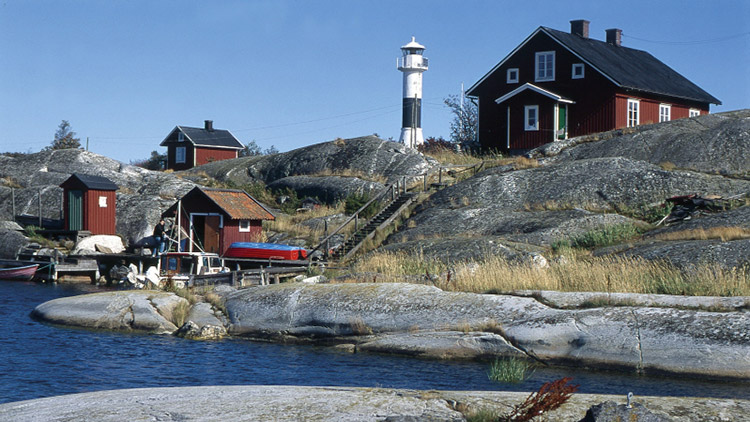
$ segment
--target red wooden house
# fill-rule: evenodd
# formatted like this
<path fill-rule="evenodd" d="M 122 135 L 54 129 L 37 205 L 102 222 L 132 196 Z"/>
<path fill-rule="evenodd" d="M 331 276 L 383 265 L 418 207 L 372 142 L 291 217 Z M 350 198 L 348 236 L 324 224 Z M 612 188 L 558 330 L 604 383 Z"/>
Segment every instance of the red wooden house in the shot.
<path fill-rule="evenodd" d="M 211 162 L 228 159 L 237 158 L 244 146 L 227 130 L 214 129 L 212 120 L 206 120 L 203 128 L 197 128 L 181 126 L 176 126 L 162 142 L 160 146 L 167 147 L 167 169 L 184 170 Z"/>
<path fill-rule="evenodd" d="M 539 27 L 506 57 L 467 91 L 467 95 L 477 100 L 479 115 L 478 137 L 482 148 L 509 151 L 523 151 L 554 141 L 582 135 L 650 123 L 666 121 L 709 113 L 709 105 L 721 102 L 645 51 L 622 47 L 620 29 L 606 29 L 606 42 L 589 38 L 589 22 L 585 20 L 571 21 L 571 32 L 567 33 L 545 27 Z"/>
<path fill-rule="evenodd" d="M 244 191 L 239 190 L 215 189 L 196 187 L 182 197 L 179 202 L 168 209 L 162 216 L 169 217 L 175 216 L 179 207 L 181 212 L 180 223 L 185 231 L 190 237 L 186 249 L 191 252 L 196 250 L 195 245 L 200 246 L 205 252 L 214 252 L 222 255 L 233 242 L 257 242 L 262 232 L 262 220 L 275 220 L 274 215 L 264 206 Z"/>
<path fill-rule="evenodd" d="M 64 218 L 64 229 L 74 231 L 88 230 L 93 234 L 116 235 L 116 191 L 119 187 L 105 177 L 80 174 L 73 174 L 59 186 L 64 190 L 63 202 Z"/>

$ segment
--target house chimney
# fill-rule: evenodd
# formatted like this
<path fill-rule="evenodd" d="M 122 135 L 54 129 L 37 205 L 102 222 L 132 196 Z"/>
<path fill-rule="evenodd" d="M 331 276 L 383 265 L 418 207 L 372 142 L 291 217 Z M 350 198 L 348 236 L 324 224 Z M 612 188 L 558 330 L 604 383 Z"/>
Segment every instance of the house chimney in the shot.
<path fill-rule="evenodd" d="M 213 127 L 213 121 L 211 120 L 205 120 L 205 130 L 211 132 L 214 130 Z"/>
<path fill-rule="evenodd" d="M 621 44 L 622 31 L 621 29 L 613 28 L 614 29 L 609 29 L 605 30 L 606 32 L 606 42 L 608 43 L 619 47 Z"/>
<path fill-rule="evenodd" d="M 571 28 L 571 34 L 579 36 L 583 38 L 589 38 L 589 21 L 585 20 L 570 20 Z"/>

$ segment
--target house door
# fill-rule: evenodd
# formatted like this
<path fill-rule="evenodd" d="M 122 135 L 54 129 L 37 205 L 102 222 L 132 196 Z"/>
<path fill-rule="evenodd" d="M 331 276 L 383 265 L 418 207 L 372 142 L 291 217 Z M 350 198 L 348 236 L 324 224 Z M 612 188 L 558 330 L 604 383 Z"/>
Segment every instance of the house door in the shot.
<path fill-rule="evenodd" d="M 211 252 L 218 253 L 220 244 L 220 216 L 205 216 L 204 235 L 204 247 L 206 252 Z"/>
<path fill-rule="evenodd" d="M 68 229 L 76 231 L 83 230 L 83 192 L 80 190 L 68 190 Z"/>
<path fill-rule="evenodd" d="M 562 105 L 558 105 L 557 108 L 558 111 L 557 116 L 556 139 L 558 140 L 567 139 L 567 103 Z"/>

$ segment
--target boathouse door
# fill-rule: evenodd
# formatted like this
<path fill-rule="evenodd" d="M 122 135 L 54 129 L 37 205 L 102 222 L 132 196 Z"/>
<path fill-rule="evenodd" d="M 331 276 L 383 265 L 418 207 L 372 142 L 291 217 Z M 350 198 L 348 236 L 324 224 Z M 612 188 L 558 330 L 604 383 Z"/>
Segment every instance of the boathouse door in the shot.
<path fill-rule="evenodd" d="M 204 236 L 204 247 L 206 252 L 219 253 L 220 237 L 220 226 L 221 220 L 220 216 L 209 215 L 205 217 Z"/>
<path fill-rule="evenodd" d="M 68 230 L 75 231 L 83 230 L 83 191 L 79 190 L 68 190 Z"/>

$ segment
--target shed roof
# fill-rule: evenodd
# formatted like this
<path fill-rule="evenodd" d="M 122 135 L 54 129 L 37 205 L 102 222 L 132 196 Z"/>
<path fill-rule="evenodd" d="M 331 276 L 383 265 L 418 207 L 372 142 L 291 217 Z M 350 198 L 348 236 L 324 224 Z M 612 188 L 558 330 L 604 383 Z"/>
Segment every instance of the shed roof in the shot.
<path fill-rule="evenodd" d="M 196 187 L 182 197 L 184 199 L 198 195 L 208 199 L 230 218 L 238 220 L 274 220 L 275 216 L 264 206 L 258 201 L 242 190 L 218 189 L 200 187 Z M 176 210 L 177 205 L 175 204 L 164 213 L 167 214 Z"/>
<path fill-rule="evenodd" d="M 90 190 L 113 191 L 117 191 L 118 186 L 110 180 L 101 176 L 74 173 L 65 181 L 59 187 L 83 187 Z"/>
<path fill-rule="evenodd" d="M 177 131 L 181 132 L 185 135 L 186 140 L 197 146 L 238 149 L 243 149 L 244 147 L 235 136 L 227 130 L 217 129 L 208 130 L 204 128 L 198 128 L 182 126 L 176 126 L 160 144 L 160 146 L 166 146 L 169 142 L 170 137 Z"/>

